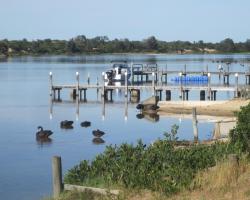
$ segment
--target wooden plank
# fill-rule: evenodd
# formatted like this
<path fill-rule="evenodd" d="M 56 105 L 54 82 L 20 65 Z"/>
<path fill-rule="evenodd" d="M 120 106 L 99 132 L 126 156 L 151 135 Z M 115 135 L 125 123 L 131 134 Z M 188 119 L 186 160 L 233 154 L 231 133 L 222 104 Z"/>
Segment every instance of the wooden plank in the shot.
<path fill-rule="evenodd" d="M 90 187 L 82 186 L 68 184 L 64 184 L 64 190 L 72 191 L 77 190 L 75 191 L 86 192 L 88 190 L 92 191 L 93 192 L 105 195 L 109 194 L 118 195 L 120 191 L 118 190 L 111 190 L 99 188 Z"/>

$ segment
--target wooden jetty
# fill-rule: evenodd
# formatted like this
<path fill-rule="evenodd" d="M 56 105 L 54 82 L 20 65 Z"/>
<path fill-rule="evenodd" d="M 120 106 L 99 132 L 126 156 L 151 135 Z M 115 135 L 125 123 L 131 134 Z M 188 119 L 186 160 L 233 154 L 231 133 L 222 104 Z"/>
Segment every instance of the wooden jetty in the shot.
<path fill-rule="evenodd" d="M 101 96 L 106 100 L 113 101 L 113 91 L 117 89 L 119 90 L 123 90 L 126 98 L 130 93 L 130 97 L 140 97 L 141 91 L 146 90 L 152 90 L 152 96 L 159 96 L 161 101 L 164 91 L 166 95 L 165 101 L 171 100 L 171 95 L 173 91 L 179 91 L 179 97 L 183 100 L 189 100 L 189 91 L 200 91 L 200 100 L 216 100 L 216 96 L 217 92 L 225 91 L 229 91 L 234 92 L 234 97 L 239 97 L 242 89 L 250 86 L 250 72 L 218 72 L 212 71 L 212 72 L 190 71 L 186 71 L 186 69 L 183 71 L 163 71 L 159 72 L 158 67 L 144 68 L 142 66 L 132 67 L 131 82 L 128 83 L 127 77 L 125 79 L 125 83 L 122 85 L 105 85 L 104 76 L 104 71 L 102 77 L 103 79 L 101 84 L 99 84 L 98 78 L 96 84 L 91 84 L 89 74 L 87 83 L 83 84 L 81 83 L 79 78 L 80 74 L 76 71 L 76 82 L 73 84 L 53 84 L 53 77 L 51 71 L 49 75 L 50 89 L 50 94 L 54 100 L 60 101 L 61 99 L 60 94 L 62 90 L 69 89 L 72 91 L 72 95 L 75 100 L 77 98 L 81 101 L 87 101 L 87 90 L 94 89 L 101 92 Z M 193 84 L 188 84 L 181 79 L 189 74 L 200 74 L 207 77 L 207 82 L 203 83 Z M 180 77 L 180 81 L 177 83 L 168 83 L 167 78 L 167 74 L 176 74 Z M 223 84 L 211 84 L 211 77 L 217 75 L 223 75 Z M 239 85 L 239 76 L 245 76 L 246 80 L 245 84 Z M 229 76 L 233 76 L 234 74 L 235 80 L 233 84 L 229 84 Z M 134 81 L 134 76 L 141 76 L 140 83 Z M 151 76 L 151 81 L 149 81 L 149 76 Z M 143 77 L 146 76 L 146 81 L 144 82 L 145 78 Z M 163 76 L 165 76 L 164 81 L 163 80 Z M 156 77 L 160 77 L 159 79 Z"/>

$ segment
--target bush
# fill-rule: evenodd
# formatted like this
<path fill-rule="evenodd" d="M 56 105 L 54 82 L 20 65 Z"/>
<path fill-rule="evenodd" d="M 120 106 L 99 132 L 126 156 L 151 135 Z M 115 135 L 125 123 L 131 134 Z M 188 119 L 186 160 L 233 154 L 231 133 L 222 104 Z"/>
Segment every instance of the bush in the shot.
<path fill-rule="evenodd" d="M 238 150 L 240 152 L 250 153 L 250 104 L 249 104 L 246 106 L 241 108 L 241 110 L 236 114 L 237 116 L 237 123 L 235 128 L 230 131 L 230 134 L 231 144 L 235 146 Z"/>
<path fill-rule="evenodd" d="M 217 160 L 223 159 L 227 154 L 234 153 L 235 151 L 232 145 L 219 143 L 210 146 L 200 145 L 194 145 L 187 148 L 175 148 L 175 137 L 178 126 L 173 126 L 170 134 L 165 133 L 166 138 L 163 140 L 157 140 L 154 144 L 147 146 L 140 141 L 134 146 L 130 144 L 123 144 L 120 146 L 107 146 L 105 152 L 97 156 L 91 163 L 87 161 L 83 161 L 68 172 L 65 178 L 65 182 L 73 184 L 78 184 L 96 186 L 101 183 L 107 186 L 105 187 L 114 185 L 129 188 L 148 189 L 163 192 L 168 195 L 189 186 L 195 175 L 198 171 L 215 165 Z"/>

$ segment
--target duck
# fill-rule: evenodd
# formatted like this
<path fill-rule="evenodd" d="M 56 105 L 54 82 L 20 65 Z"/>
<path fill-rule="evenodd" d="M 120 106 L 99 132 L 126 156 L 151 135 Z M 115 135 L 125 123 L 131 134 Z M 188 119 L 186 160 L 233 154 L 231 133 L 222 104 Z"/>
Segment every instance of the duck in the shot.
<path fill-rule="evenodd" d="M 72 129 L 73 128 L 72 123 L 73 125 L 73 121 L 64 120 L 63 122 L 62 120 L 60 124 L 61 128 L 68 129 Z"/>
<path fill-rule="evenodd" d="M 43 130 L 43 127 L 42 126 L 38 126 L 38 130 L 36 134 L 36 137 L 41 139 L 45 139 L 49 137 L 49 136 L 53 134 L 54 133 L 50 130 Z"/>
<path fill-rule="evenodd" d="M 99 137 L 94 138 L 92 141 L 94 144 L 102 144 L 106 142 L 101 138 Z"/>
<path fill-rule="evenodd" d="M 105 133 L 104 132 L 99 130 L 98 128 L 97 130 L 93 130 L 92 133 L 94 136 L 99 138 L 103 136 Z"/>
<path fill-rule="evenodd" d="M 83 121 L 82 123 L 81 121 L 81 126 L 83 127 L 87 127 L 91 126 L 91 122 L 87 121 Z"/>

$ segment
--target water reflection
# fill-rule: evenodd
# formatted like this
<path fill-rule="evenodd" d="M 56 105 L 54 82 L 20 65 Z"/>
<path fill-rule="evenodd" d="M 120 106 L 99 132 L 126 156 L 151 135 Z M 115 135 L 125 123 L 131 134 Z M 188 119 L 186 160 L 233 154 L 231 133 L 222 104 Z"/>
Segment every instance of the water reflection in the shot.
<path fill-rule="evenodd" d="M 36 137 L 36 141 L 39 147 L 44 147 L 51 146 L 51 145 L 53 141 L 51 138 L 40 138 Z"/>
<path fill-rule="evenodd" d="M 158 122 L 160 118 L 160 116 L 156 113 L 139 113 L 135 116 L 139 119 L 145 119 L 151 122 Z"/>
<path fill-rule="evenodd" d="M 96 145 L 103 144 L 106 142 L 101 138 L 99 137 L 95 137 L 94 139 L 93 137 L 92 143 Z"/>

